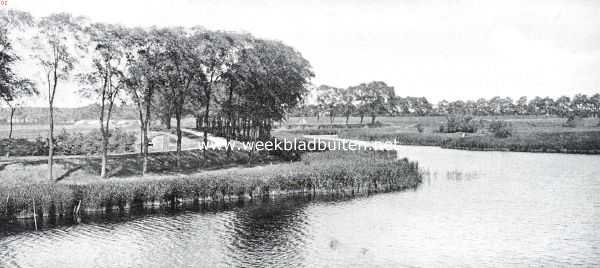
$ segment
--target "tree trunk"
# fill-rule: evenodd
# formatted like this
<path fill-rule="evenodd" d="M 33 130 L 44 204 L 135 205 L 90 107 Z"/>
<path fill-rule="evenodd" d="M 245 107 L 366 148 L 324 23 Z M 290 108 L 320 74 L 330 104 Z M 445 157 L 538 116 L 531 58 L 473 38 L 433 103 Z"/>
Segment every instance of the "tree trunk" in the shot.
<path fill-rule="evenodd" d="M 106 172 L 107 170 L 108 147 L 108 129 L 105 131 L 103 131 L 102 136 L 102 150 L 101 169 L 101 178 L 106 178 L 107 176 Z"/>
<path fill-rule="evenodd" d="M 182 110 L 182 106 L 181 108 L 182 103 L 178 103 L 178 107 L 177 107 L 175 112 L 176 122 L 177 145 L 177 147 L 176 164 L 178 169 L 181 168 L 181 157 L 182 139 L 181 122 Z"/>
<path fill-rule="evenodd" d="M 49 144 L 48 161 L 48 180 L 51 181 L 53 180 L 53 166 L 54 144 L 53 133 L 54 128 L 53 107 L 53 101 L 49 101 L 49 127 L 48 140 Z"/>
<path fill-rule="evenodd" d="M 210 90 L 211 85 L 208 85 L 209 89 L 205 89 L 207 100 L 204 117 L 205 124 L 204 131 L 204 139 L 203 156 L 205 160 L 206 158 L 206 152 L 208 140 L 208 135 L 209 115 L 211 95 L 211 88 Z"/>
<path fill-rule="evenodd" d="M 362 125 L 363 124 L 364 114 L 361 113 L 360 116 L 360 124 Z"/>
<path fill-rule="evenodd" d="M 375 123 L 376 116 L 377 115 L 373 114 L 371 116 L 372 121 L 371 119 L 371 125 L 374 125 Z"/>
<path fill-rule="evenodd" d="M 163 118 L 166 128 L 170 130 L 172 128 L 171 123 L 171 116 L 170 112 L 165 116 L 164 120 Z"/>
<path fill-rule="evenodd" d="M 8 141 L 7 148 L 6 157 L 10 157 L 10 154 L 12 142 L 13 124 L 14 113 L 16 109 L 16 108 L 11 106 L 10 109 L 9 129 Z"/>
<path fill-rule="evenodd" d="M 149 153 L 148 144 L 149 144 L 148 131 L 149 125 L 151 121 L 151 102 L 152 98 L 153 86 L 150 86 L 149 91 L 145 97 L 145 106 L 146 114 L 145 119 L 142 125 L 143 139 L 143 154 L 142 173 L 143 177 L 148 171 L 148 157 Z"/>

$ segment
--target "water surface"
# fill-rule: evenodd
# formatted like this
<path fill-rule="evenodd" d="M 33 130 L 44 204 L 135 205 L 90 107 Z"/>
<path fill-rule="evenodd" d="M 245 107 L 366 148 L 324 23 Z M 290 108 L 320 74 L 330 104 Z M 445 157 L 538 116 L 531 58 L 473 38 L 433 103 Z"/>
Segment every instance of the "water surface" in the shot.
<path fill-rule="evenodd" d="M 596 267 L 600 265 L 600 157 L 585 155 L 543 154 L 447 150 L 431 147 L 396 146 L 401 155 L 418 161 L 427 174 L 422 185 L 414 191 L 383 194 L 349 200 L 325 201 L 302 199 L 271 201 L 213 209 L 195 209 L 175 212 L 92 219 L 85 219 L 80 223 L 66 223 L 42 226 L 42 230 L 35 232 L 31 224 L 3 224 L 0 234 L 0 267 L 227 267 L 232 266 L 255 267 L 327 267 L 370 266 L 393 267 L 470 266 L 478 267 L 525 266 L 569 266 Z"/>

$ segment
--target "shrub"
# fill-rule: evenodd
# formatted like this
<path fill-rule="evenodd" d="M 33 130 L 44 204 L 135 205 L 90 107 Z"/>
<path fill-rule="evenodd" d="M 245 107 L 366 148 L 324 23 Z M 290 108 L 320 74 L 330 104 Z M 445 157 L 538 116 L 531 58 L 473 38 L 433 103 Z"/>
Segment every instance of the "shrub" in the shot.
<path fill-rule="evenodd" d="M 89 155 L 101 153 L 101 145 L 102 135 L 99 130 L 95 130 L 85 133 L 80 132 L 72 133 L 63 130 L 56 138 L 56 150 L 57 154 L 70 155 L 80 155 L 85 154 Z M 134 145 L 136 138 L 134 134 L 123 131 L 118 128 L 110 131 L 108 151 L 112 153 L 121 153 L 134 151 Z"/>
<path fill-rule="evenodd" d="M 423 125 L 420 123 L 419 123 L 415 126 L 416 128 L 419 133 L 423 133 L 424 129 Z"/>
<path fill-rule="evenodd" d="M 477 131 L 477 123 L 473 120 L 473 118 L 469 116 L 464 116 L 453 115 L 445 117 L 448 120 L 439 127 L 439 132 L 446 133 L 451 133 L 462 132 L 473 133 Z"/>
<path fill-rule="evenodd" d="M 570 115 L 572 116 L 568 116 L 567 121 L 561 126 L 565 127 L 574 128 L 579 126 L 583 126 L 583 120 L 579 117 L 574 116 Z"/>
<path fill-rule="evenodd" d="M 488 130 L 492 133 L 493 133 L 496 138 L 506 138 L 512 136 L 512 132 L 513 132 L 512 128 L 510 124 L 500 120 L 493 120 L 490 124 L 488 128 Z"/>
<path fill-rule="evenodd" d="M 68 132 L 64 129 L 59 134 L 55 136 L 54 143 L 55 155 L 88 155 L 99 154 L 101 151 L 101 134 L 99 130 L 84 133 L 80 132 Z M 44 137 L 38 136 L 35 140 L 17 139 L 12 139 L 11 156 L 40 156 L 47 155 L 49 150 L 48 139 Z M 135 150 L 134 145 L 136 141 L 136 137 L 134 133 L 128 133 L 117 128 L 110 132 L 108 152 L 115 153 L 133 152 Z M 0 153 L 5 154 L 5 150 L 8 140 L 4 139 L 0 141 Z"/>

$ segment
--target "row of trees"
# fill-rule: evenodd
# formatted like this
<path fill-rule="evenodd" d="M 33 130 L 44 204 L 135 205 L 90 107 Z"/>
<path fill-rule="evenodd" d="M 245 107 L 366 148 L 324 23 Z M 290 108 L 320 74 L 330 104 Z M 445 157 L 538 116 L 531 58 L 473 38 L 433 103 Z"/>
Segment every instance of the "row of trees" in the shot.
<path fill-rule="evenodd" d="M 526 96 L 515 100 L 509 97 L 495 97 L 488 99 L 481 98 L 475 101 L 471 100 L 465 101 L 460 100 L 451 102 L 443 100 L 434 105 L 424 97 L 405 97 L 395 96 L 393 88 L 388 86 L 383 82 L 377 81 L 369 83 L 364 83 L 357 86 L 352 86 L 345 89 L 324 85 L 317 87 L 314 92 L 317 96 L 315 104 L 305 104 L 294 111 L 293 115 L 300 116 L 314 116 L 318 118 L 326 114 L 333 123 L 334 116 L 345 116 L 347 123 L 350 116 L 360 116 L 362 125 L 365 114 L 372 117 L 371 123 L 375 123 L 375 117 L 379 115 L 395 116 L 410 115 L 415 116 L 438 115 L 475 115 L 479 116 L 494 115 L 548 115 L 563 117 L 598 117 L 600 110 L 600 94 L 589 96 L 582 94 L 577 94 L 572 97 L 563 96 L 556 99 L 536 97 L 530 100 Z"/>
<path fill-rule="evenodd" d="M 347 124 L 350 116 L 356 114 L 360 116 L 362 125 L 365 116 L 371 116 L 371 124 L 375 123 L 376 116 L 390 112 L 391 104 L 395 98 L 394 88 L 381 81 L 374 81 L 369 83 L 364 83 L 344 89 L 326 85 L 322 85 L 316 88 L 317 98 L 317 105 L 311 106 L 307 106 L 299 109 L 305 109 L 319 117 L 324 113 L 328 115 L 332 123 L 336 115 L 341 115 L 345 116 Z"/>
<path fill-rule="evenodd" d="M 187 115 L 192 115 L 196 118 L 198 127 L 204 129 L 204 145 L 208 143 L 207 132 L 219 132 L 229 139 L 240 138 L 256 140 L 268 138 L 272 123 L 282 119 L 286 111 L 298 104 L 306 93 L 305 87 L 313 75 L 310 65 L 296 50 L 280 42 L 255 38 L 249 34 L 209 31 L 201 27 L 147 28 L 129 28 L 119 25 L 91 23 L 85 18 L 75 17 L 68 14 L 56 14 L 37 19 L 24 12 L 10 11 L 4 13 L 2 19 L 4 31 L 19 29 L 33 34 L 24 44 L 36 63 L 43 67 L 44 80 L 40 83 L 47 88 L 49 119 L 49 137 L 48 178 L 52 179 L 53 152 L 54 102 L 56 93 L 66 81 L 77 81 L 81 86 L 80 94 L 97 100 L 99 127 L 102 134 L 102 177 L 106 177 L 108 145 L 113 109 L 122 101 L 129 101 L 136 107 L 142 140 L 140 150 L 143 155 L 142 173 L 146 173 L 148 162 L 148 132 L 153 113 L 165 118 L 175 117 L 177 140 L 177 166 L 181 166 L 182 118 Z M 6 91 L 12 96 L 21 91 L 15 79 L 9 83 Z M 2 70 L 10 70 L 12 66 L 3 64 Z"/>

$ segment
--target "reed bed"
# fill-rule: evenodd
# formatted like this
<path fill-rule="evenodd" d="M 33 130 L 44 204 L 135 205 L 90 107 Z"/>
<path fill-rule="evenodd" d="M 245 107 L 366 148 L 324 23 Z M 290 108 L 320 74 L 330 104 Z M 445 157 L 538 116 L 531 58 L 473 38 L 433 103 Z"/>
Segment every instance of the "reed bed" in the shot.
<path fill-rule="evenodd" d="M 292 163 L 250 168 L 211 171 L 199 174 L 166 176 L 153 178 L 132 178 L 81 184 L 41 184 L 12 187 L 0 189 L 0 214 L 4 217 L 33 217 L 33 199 L 35 199 L 37 216 L 68 215 L 75 212 L 83 212 L 102 211 L 114 209 L 126 209 L 133 206 L 175 206 L 188 202 L 227 202 L 260 198 L 271 196 L 307 195 L 322 196 L 349 196 L 366 195 L 379 192 L 397 191 L 417 187 L 422 179 L 417 163 L 410 162 L 406 159 L 397 160 L 394 152 L 324 152 L 304 154 L 302 161 Z"/>
<path fill-rule="evenodd" d="M 600 131 L 574 131 L 572 132 L 554 132 L 519 133 L 507 138 L 496 138 L 490 135 L 466 137 L 447 144 L 446 148 L 470 150 L 489 151 L 505 151 L 528 152 L 565 153 L 592 154 L 600 154 Z"/>
<path fill-rule="evenodd" d="M 429 133 L 407 132 L 391 128 L 378 131 L 378 130 L 365 129 L 347 130 L 342 132 L 337 136 L 347 139 L 355 139 L 367 141 L 396 142 L 396 144 L 403 145 L 435 146 L 442 146 L 449 143 L 454 139 L 458 138 L 461 135 L 454 133 Z"/>

